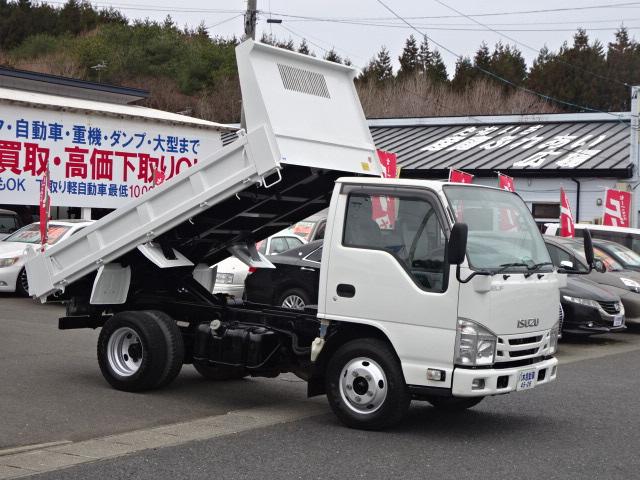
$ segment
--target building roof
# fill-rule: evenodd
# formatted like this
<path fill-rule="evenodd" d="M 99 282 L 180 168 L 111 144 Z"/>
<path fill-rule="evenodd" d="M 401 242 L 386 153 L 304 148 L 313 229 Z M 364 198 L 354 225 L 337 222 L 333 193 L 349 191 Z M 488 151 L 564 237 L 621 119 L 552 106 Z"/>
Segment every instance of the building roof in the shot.
<path fill-rule="evenodd" d="M 169 112 L 133 105 L 125 105 L 53 95 L 0 88 L 0 104 L 13 104 L 43 109 L 79 112 L 109 116 L 120 118 L 128 117 L 176 125 L 182 125 L 194 128 L 200 128 L 220 130 L 231 130 L 227 125 Z"/>
<path fill-rule="evenodd" d="M 141 89 L 117 86 L 75 79 L 61 76 L 21 70 L 0 66 L 0 87 L 50 94 L 54 94 L 69 97 L 123 104 L 128 104 L 149 97 L 149 92 Z"/>
<path fill-rule="evenodd" d="M 431 178 L 445 178 L 449 168 L 461 169 L 479 176 L 493 175 L 498 171 L 517 176 L 535 175 L 554 176 L 592 176 L 626 178 L 632 175 L 632 161 L 630 157 L 630 115 L 626 112 L 605 114 L 595 113 L 454 117 L 379 119 L 368 120 L 372 134 L 378 148 L 396 153 L 404 175 Z"/>

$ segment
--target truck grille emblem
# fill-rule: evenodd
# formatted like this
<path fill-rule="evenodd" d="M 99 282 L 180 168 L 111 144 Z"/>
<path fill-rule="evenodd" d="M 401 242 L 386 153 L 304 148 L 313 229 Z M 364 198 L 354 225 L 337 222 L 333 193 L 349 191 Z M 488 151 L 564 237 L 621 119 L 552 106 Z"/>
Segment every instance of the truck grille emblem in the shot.
<path fill-rule="evenodd" d="M 537 327 L 539 324 L 539 318 L 531 318 L 527 319 L 521 319 L 517 321 L 517 328 L 528 328 Z"/>

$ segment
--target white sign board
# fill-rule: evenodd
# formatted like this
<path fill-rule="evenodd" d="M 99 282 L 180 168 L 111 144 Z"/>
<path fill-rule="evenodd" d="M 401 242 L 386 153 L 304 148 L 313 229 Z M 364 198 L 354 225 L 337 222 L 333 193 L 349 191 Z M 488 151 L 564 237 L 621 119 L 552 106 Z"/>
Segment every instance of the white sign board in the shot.
<path fill-rule="evenodd" d="M 0 204 L 38 205 L 39 190 L 45 168 L 49 164 L 51 201 L 53 206 L 117 208 L 148 191 L 153 185 L 154 171 L 159 171 L 166 181 L 222 147 L 221 135 L 218 130 L 175 125 L 134 118 L 119 118 L 93 113 L 77 113 L 3 104 L 0 109 Z"/>

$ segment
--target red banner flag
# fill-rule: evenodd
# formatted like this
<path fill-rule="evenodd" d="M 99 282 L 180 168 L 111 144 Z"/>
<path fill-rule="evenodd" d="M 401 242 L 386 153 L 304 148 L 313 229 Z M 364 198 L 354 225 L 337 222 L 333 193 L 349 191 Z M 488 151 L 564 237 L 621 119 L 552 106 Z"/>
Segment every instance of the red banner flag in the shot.
<path fill-rule="evenodd" d="M 623 191 L 608 189 L 606 192 L 606 197 L 604 207 L 603 225 L 625 227 L 630 227 L 631 193 Z"/>
<path fill-rule="evenodd" d="M 561 227 L 560 232 L 560 236 L 573 238 L 575 234 L 574 220 L 572 215 L 570 206 L 568 198 L 566 194 L 562 188 L 560 190 L 560 201 L 561 205 L 560 212 L 560 221 Z"/>
<path fill-rule="evenodd" d="M 449 182 L 462 183 L 468 184 L 472 183 L 474 176 L 471 174 L 467 173 L 454 169 L 450 169 L 449 174 Z"/>
<path fill-rule="evenodd" d="M 395 197 L 383 196 L 372 196 L 372 219 L 378 224 L 380 229 L 393 229 L 396 220 L 397 212 Z M 399 177 L 399 169 L 397 165 L 397 154 L 378 149 L 377 152 L 380 163 L 383 167 L 382 178 L 395 178 Z"/>
<path fill-rule="evenodd" d="M 512 177 L 499 173 L 499 188 L 506 191 L 515 192 L 515 185 L 513 177 Z"/>
<path fill-rule="evenodd" d="M 50 202 L 49 179 L 50 181 L 48 163 L 47 161 L 45 172 L 44 170 L 40 185 L 39 206 L 39 225 L 41 244 L 41 251 L 44 251 L 48 240 L 48 223 L 50 212 Z"/>

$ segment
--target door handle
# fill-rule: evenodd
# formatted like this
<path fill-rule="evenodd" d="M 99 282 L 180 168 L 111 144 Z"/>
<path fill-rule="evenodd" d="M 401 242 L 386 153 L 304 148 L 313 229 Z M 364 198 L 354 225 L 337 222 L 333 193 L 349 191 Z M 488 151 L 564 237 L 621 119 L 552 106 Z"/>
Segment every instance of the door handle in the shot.
<path fill-rule="evenodd" d="M 315 272 L 315 269 L 314 268 L 306 267 L 300 267 L 300 270 L 307 271 Z"/>
<path fill-rule="evenodd" d="M 342 297 L 351 298 L 355 296 L 356 291 L 354 286 L 349 284 L 338 284 L 337 287 L 336 291 L 337 295 Z"/>

